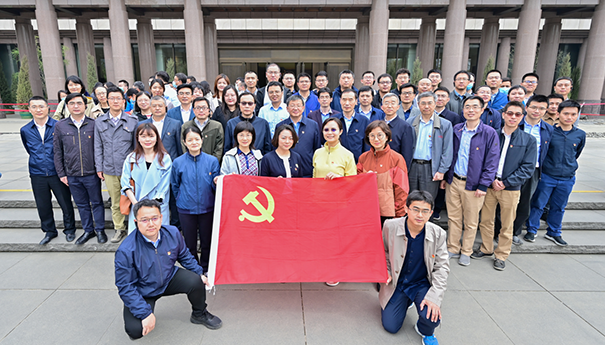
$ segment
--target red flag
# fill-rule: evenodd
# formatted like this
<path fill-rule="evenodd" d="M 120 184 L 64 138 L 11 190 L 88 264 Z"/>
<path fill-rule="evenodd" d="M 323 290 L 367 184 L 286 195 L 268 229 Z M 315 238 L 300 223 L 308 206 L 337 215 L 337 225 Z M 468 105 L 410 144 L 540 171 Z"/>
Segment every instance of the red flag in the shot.
<path fill-rule="evenodd" d="M 386 264 L 381 232 L 376 176 L 372 173 L 329 180 L 304 178 L 276 178 L 229 175 L 220 178 L 217 187 L 209 271 L 211 285 L 218 284 L 339 281 L 344 282 L 382 282 L 387 280 Z"/>

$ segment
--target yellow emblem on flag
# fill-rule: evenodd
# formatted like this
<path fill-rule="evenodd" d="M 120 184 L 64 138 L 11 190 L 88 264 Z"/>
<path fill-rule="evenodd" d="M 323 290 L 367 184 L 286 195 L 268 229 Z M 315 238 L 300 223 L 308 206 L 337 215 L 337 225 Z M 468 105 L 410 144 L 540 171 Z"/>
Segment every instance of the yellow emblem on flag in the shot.
<path fill-rule="evenodd" d="M 241 213 L 238 219 L 243 222 L 244 220 L 248 220 L 255 223 L 260 223 L 266 221 L 270 223 L 274 220 L 273 214 L 275 206 L 274 200 L 271 194 L 265 189 L 259 186 L 258 187 L 264 194 L 267 199 L 268 203 L 266 208 L 259 202 L 257 198 L 260 192 L 254 191 L 248 193 L 242 200 L 247 205 L 252 204 L 257 210 L 261 214 L 256 216 L 248 213 L 243 209 L 239 212 Z"/>

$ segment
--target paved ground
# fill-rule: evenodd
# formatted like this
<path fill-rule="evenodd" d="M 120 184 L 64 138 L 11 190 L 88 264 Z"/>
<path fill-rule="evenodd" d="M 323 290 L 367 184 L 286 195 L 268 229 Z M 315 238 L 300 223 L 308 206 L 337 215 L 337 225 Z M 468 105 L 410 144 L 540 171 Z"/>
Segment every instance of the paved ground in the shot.
<path fill-rule="evenodd" d="M 442 308 L 443 324 L 435 333 L 442 344 L 605 344 L 605 317 L 602 312 L 605 299 L 605 255 L 513 254 L 507 262 L 507 269 L 502 272 L 494 271 L 491 260 L 472 260 L 470 267 L 460 267 L 454 260 Z M 370 284 L 343 283 L 333 289 L 320 283 L 270 284 L 218 286 L 215 295 L 208 295 L 209 310 L 222 318 L 225 326 L 216 332 L 188 322 L 190 309 L 185 296 L 166 297 L 157 303 L 157 327 L 150 335 L 137 342 L 144 344 L 421 344 L 413 329 L 416 312 L 411 309 L 400 333 L 392 335 L 382 330 L 377 295 Z M 131 344 L 123 330 L 122 305 L 114 285 L 112 253 L 14 253 L 0 252 L 0 344 Z M 14 119 L 0 120 L 0 171 L 4 175 L 0 180 L 0 200 L 32 200 L 27 169 L 26 156 L 15 133 L 26 121 Z M 570 201 L 581 203 L 605 203 L 604 165 L 601 154 L 605 139 L 591 138 L 581 159 L 578 180 Z M 605 212 L 597 210 L 568 211 L 565 220 L 571 222 L 592 219 L 605 222 Z M 585 237 L 585 242 L 604 243 L 601 231 L 585 232 L 574 231 L 574 236 Z M 38 230 L 4 231 L 23 243 L 25 234 L 35 235 L 37 241 L 42 237 Z M 605 126 L 587 122 L 582 128 L 597 133 L 605 132 Z M 0 217 L 13 211 L 0 208 Z"/>

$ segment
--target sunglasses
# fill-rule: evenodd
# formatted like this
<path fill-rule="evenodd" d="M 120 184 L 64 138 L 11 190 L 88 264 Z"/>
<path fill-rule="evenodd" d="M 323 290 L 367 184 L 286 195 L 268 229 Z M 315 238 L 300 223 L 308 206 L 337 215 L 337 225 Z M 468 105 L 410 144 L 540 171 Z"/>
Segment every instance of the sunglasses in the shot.
<path fill-rule="evenodd" d="M 241 105 L 246 106 L 252 106 L 256 103 L 252 102 L 240 102 Z"/>
<path fill-rule="evenodd" d="M 327 133 L 328 132 L 337 132 L 337 129 L 335 128 L 324 128 L 323 131 Z"/>

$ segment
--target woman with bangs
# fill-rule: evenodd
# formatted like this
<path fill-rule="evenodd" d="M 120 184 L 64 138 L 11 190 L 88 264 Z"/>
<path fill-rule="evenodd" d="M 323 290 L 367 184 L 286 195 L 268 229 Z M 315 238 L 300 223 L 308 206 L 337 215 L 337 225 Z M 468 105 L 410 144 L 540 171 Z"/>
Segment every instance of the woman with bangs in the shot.
<path fill-rule="evenodd" d="M 162 224 L 167 226 L 170 222 L 169 207 L 169 191 L 172 162 L 161 141 L 161 137 L 156 127 L 151 123 L 144 123 L 139 125 L 135 133 L 136 141 L 135 150 L 127 156 L 124 162 L 121 180 L 122 194 L 127 196 L 130 200 L 133 206 L 139 201 L 145 199 L 151 199 L 156 200 L 161 203 Z M 134 207 L 131 207 L 129 218 L 128 234 L 136 228 L 132 211 Z M 134 182 L 134 192 L 130 182 L 131 178 Z"/>
<path fill-rule="evenodd" d="M 219 74 L 215 79 L 213 92 L 214 96 L 213 101 L 210 108 L 214 111 L 222 102 L 224 89 L 229 85 L 230 85 L 230 81 L 228 76 L 224 74 Z"/>
<path fill-rule="evenodd" d="M 91 118 L 91 112 L 95 105 L 94 101 L 89 95 L 83 82 L 78 76 L 72 75 L 67 78 L 65 84 L 65 90 L 67 90 L 67 94 L 75 93 L 79 93 L 85 96 L 87 100 L 86 105 L 85 116 Z M 55 112 L 52 117 L 57 120 L 70 117 L 70 113 L 66 106 L 65 101 L 61 100 L 57 107 Z"/>
<path fill-rule="evenodd" d="M 151 97 L 152 97 L 150 93 L 146 91 L 141 91 L 136 95 L 134 108 L 133 115 L 136 116 L 139 121 L 144 121 L 152 117 L 151 101 Z"/>
<path fill-rule="evenodd" d="M 160 79 L 153 79 L 150 84 L 150 88 L 152 97 L 154 96 L 158 96 L 162 97 L 166 100 L 167 110 L 167 111 L 175 107 L 173 104 L 170 100 L 170 98 L 164 95 L 165 91 L 165 87 L 163 81 Z"/>
<path fill-rule="evenodd" d="M 238 117 L 240 113 L 238 99 L 238 93 L 236 89 L 233 85 L 228 85 L 223 89 L 222 98 L 222 102 L 213 112 L 211 119 L 220 122 L 223 126 L 223 130 L 225 130 L 228 121 L 233 118 Z"/>

